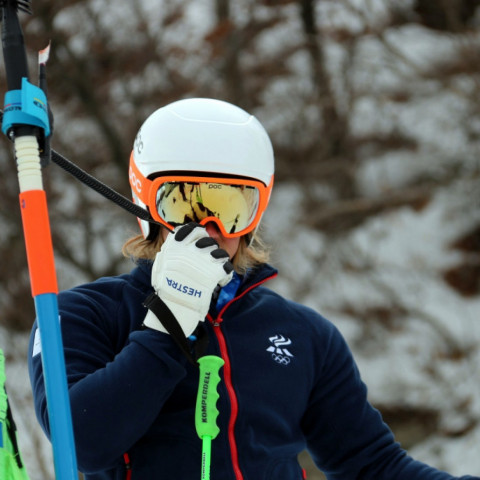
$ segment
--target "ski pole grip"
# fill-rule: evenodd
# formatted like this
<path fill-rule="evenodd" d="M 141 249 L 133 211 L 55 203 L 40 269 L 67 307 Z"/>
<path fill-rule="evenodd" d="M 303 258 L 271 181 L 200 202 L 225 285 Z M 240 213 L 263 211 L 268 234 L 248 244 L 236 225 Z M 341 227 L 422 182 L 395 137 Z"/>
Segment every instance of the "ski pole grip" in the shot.
<path fill-rule="evenodd" d="M 224 361 L 219 356 L 209 355 L 200 358 L 198 361 L 200 370 L 199 386 L 197 396 L 195 418 L 196 431 L 200 438 L 207 436 L 213 439 L 218 435 L 219 431 L 216 420 L 219 413 L 216 405 L 219 395 L 217 391 L 217 387 L 220 381 L 219 370 L 224 365 Z"/>
<path fill-rule="evenodd" d="M 43 129 L 46 137 L 50 135 L 50 128 L 47 99 L 45 94 L 40 87 L 31 84 L 27 78 L 22 78 L 21 89 L 8 91 L 5 95 L 5 99 L 4 112 L 2 124 L 2 130 L 5 135 L 8 135 L 10 129 L 16 126 L 28 125 L 34 127 L 38 127 Z"/>

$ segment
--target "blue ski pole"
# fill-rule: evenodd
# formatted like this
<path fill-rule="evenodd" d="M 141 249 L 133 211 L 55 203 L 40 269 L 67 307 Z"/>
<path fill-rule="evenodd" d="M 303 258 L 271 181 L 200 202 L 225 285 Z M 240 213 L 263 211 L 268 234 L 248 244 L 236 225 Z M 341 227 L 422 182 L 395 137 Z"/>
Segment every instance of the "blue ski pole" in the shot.
<path fill-rule="evenodd" d="M 74 480 L 78 478 L 73 432 L 58 311 L 57 296 L 58 291 L 46 197 L 43 187 L 39 141 L 45 141 L 50 134 L 50 127 L 46 95 L 42 89 L 33 85 L 29 82 L 25 48 L 17 13 L 19 9 L 29 12 L 29 0 L 0 0 L 0 6 L 2 10 L 2 41 L 8 90 L 6 94 L 2 130 L 14 143 L 20 190 L 20 203 L 32 292 L 34 299 L 42 347 L 42 358 L 49 416 L 51 440 L 53 449 L 56 478 L 60 480 Z"/>

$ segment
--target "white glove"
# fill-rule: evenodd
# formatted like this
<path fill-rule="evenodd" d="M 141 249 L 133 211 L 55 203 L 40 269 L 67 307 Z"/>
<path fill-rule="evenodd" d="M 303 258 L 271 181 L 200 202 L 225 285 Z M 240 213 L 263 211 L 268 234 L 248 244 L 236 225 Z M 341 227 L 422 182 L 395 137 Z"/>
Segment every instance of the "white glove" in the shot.
<path fill-rule="evenodd" d="M 153 265 L 151 279 L 155 292 L 171 311 L 182 329 L 186 337 L 190 336 L 196 328 L 199 322 L 204 321 L 209 309 L 213 293 L 217 285 L 224 286 L 230 281 L 233 275 L 233 267 L 225 250 L 220 249 L 218 245 L 207 233 L 205 228 L 195 223 L 190 223 L 177 228 L 169 235 L 157 254 Z M 153 329 L 168 333 L 163 324 L 150 309 L 144 319 L 144 325 Z"/>

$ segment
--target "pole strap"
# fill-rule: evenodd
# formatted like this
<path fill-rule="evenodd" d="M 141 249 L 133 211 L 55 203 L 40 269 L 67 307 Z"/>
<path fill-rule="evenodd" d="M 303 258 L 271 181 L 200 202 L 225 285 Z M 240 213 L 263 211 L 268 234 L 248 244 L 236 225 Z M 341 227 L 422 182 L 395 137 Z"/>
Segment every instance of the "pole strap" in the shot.
<path fill-rule="evenodd" d="M 144 300 L 143 305 L 153 312 L 192 365 L 198 366 L 197 361 L 205 352 L 208 342 L 208 338 L 203 328 L 198 328 L 195 332 L 196 341 L 192 350 L 192 343 L 186 337 L 182 329 L 174 315 L 168 307 L 154 291 Z"/>

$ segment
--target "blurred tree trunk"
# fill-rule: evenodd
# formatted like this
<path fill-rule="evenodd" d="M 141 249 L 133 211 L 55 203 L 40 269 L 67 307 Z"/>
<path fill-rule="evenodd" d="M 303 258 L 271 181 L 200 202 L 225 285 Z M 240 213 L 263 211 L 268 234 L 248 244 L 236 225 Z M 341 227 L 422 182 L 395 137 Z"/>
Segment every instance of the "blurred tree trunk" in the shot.
<path fill-rule="evenodd" d="M 224 79 L 225 91 L 225 100 L 229 101 L 237 105 L 242 105 L 248 109 L 249 101 L 248 95 L 246 95 L 244 84 L 244 77 L 239 65 L 243 44 L 242 31 L 235 27 L 231 15 L 230 0 L 215 0 L 215 12 L 217 20 L 217 30 L 222 33 L 222 47 L 219 53 L 220 63 L 219 76 Z"/>

